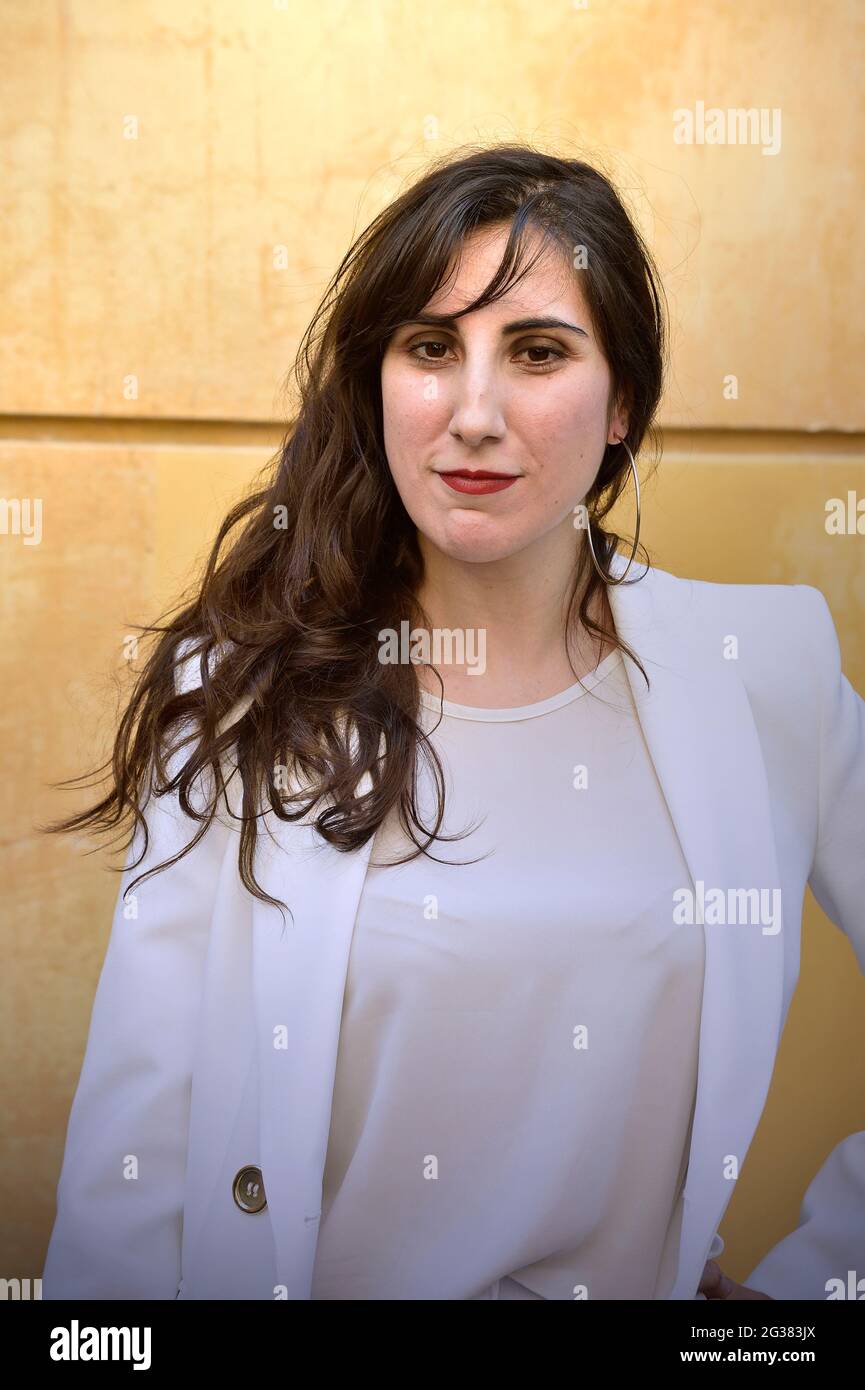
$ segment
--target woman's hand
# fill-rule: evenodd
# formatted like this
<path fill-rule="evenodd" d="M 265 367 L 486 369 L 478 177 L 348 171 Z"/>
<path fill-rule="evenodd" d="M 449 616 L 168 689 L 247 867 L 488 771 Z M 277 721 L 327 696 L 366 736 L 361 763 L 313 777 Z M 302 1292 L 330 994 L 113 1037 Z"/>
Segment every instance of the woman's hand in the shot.
<path fill-rule="evenodd" d="M 724 1274 L 715 1260 L 709 1260 L 705 1265 L 698 1292 L 703 1294 L 707 1300 L 767 1300 L 772 1301 L 771 1296 L 737 1283 Z"/>

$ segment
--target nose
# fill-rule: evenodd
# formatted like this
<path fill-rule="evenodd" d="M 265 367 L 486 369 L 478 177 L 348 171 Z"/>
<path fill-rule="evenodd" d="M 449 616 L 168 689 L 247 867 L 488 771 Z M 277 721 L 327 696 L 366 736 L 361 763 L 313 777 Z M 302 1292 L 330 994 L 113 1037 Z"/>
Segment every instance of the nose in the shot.
<path fill-rule="evenodd" d="M 503 438 L 506 428 L 494 362 L 478 359 L 465 361 L 452 379 L 454 392 L 453 407 L 448 432 L 467 446 L 475 449 L 487 439 L 495 440 Z"/>

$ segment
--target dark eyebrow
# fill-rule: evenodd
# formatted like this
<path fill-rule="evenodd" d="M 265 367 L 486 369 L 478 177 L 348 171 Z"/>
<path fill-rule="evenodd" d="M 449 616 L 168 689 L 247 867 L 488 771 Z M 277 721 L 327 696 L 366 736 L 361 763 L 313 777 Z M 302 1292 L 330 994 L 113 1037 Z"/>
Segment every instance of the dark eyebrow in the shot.
<path fill-rule="evenodd" d="M 506 335 L 533 330 L 559 328 L 568 330 L 587 338 L 590 336 L 583 328 L 554 317 L 528 317 L 505 324 L 502 331 Z M 451 316 L 422 313 L 415 318 L 400 324 L 400 328 L 416 324 L 423 324 L 456 330 L 458 325 L 458 320 Z"/>

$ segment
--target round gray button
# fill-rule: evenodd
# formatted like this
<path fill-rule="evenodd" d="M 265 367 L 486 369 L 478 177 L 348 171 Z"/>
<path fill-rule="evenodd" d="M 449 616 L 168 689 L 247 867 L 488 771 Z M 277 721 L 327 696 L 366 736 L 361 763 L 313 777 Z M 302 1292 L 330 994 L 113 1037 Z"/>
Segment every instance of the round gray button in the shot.
<path fill-rule="evenodd" d="M 236 1175 L 233 1184 L 233 1197 L 236 1204 L 243 1212 L 254 1213 L 263 1209 L 266 1205 L 266 1197 L 261 1170 L 254 1166 L 244 1166 Z"/>

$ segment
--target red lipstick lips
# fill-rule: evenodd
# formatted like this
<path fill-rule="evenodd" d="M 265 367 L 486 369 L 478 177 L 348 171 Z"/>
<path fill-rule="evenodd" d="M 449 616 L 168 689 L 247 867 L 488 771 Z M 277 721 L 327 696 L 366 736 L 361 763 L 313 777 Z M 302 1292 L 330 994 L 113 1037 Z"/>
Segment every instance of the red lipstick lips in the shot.
<path fill-rule="evenodd" d="M 516 482 L 519 475 L 506 475 L 485 470 L 473 470 L 461 469 L 440 473 L 439 476 L 449 487 L 458 492 L 479 495 L 502 491 Z"/>

